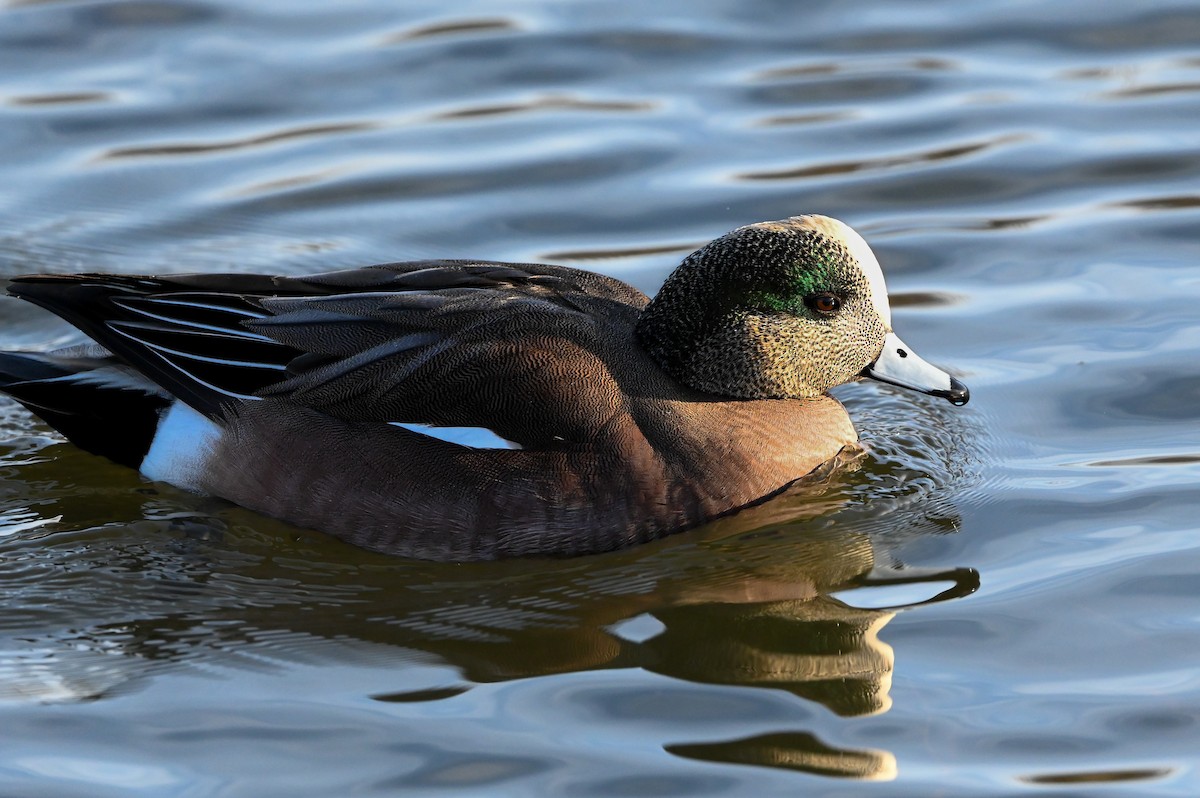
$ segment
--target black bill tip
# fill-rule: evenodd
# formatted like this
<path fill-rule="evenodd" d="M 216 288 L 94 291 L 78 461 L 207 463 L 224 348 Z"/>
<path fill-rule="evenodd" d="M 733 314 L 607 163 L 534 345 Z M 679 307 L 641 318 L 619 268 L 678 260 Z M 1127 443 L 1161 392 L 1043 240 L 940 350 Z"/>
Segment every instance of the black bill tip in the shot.
<path fill-rule="evenodd" d="M 950 388 L 947 390 L 930 390 L 928 394 L 946 399 L 956 406 L 962 406 L 968 403 L 970 398 L 970 391 L 963 383 L 953 377 L 950 377 Z"/>

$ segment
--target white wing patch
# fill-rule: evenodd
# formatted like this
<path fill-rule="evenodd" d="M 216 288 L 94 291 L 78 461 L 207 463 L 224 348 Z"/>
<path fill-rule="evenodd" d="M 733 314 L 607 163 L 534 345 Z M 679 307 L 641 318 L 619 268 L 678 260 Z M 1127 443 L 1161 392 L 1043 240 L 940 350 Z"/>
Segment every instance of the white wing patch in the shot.
<path fill-rule="evenodd" d="M 519 449 L 524 448 L 516 443 L 503 438 L 491 430 L 483 427 L 469 427 L 437 426 L 417 423 L 389 422 L 390 425 L 402 428 L 421 435 L 468 448 L 483 449 Z"/>

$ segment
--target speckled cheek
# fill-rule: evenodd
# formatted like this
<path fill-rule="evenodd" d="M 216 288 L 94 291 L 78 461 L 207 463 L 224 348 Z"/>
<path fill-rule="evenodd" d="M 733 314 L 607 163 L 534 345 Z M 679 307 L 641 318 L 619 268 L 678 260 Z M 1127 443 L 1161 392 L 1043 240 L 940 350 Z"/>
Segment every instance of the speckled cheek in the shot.
<path fill-rule="evenodd" d="M 849 353 L 839 335 L 830 327 L 817 327 L 798 340 L 794 353 L 795 370 L 801 374 L 808 387 L 806 393 L 810 395 L 818 395 L 845 381 L 844 374 Z"/>
<path fill-rule="evenodd" d="M 868 319 L 863 332 L 863 343 L 858 352 L 863 361 L 862 368 L 877 359 L 882 349 L 885 337 L 891 329 L 890 323 L 873 315 Z"/>
<path fill-rule="evenodd" d="M 773 396 L 808 397 L 822 395 L 829 385 L 828 378 L 831 365 L 827 352 L 833 338 L 827 328 L 796 320 L 768 317 L 759 320 L 754 330 L 754 338 L 757 348 L 755 362 L 762 383 L 769 388 L 766 392 Z"/>

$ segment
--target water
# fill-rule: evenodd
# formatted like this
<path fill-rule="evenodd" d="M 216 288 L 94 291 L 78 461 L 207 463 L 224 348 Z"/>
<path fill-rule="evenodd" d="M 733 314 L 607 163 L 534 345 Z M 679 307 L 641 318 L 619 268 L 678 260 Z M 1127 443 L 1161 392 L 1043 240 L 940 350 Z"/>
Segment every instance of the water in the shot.
<path fill-rule="evenodd" d="M 614 555 L 579 560 L 454 566 L 386 559 L 140 478 L 62 443 L 12 405 L 0 407 L 0 793 L 55 796 L 428 794 L 487 795 L 1195 795 L 1200 699 L 1198 492 L 1200 177 L 1200 11 L 1193 3 L 690 2 L 461 3 L 112 2 L 0 1 L 0 272 L 260 270 L 300 273 L 417 256 L 553 261 L 605 271 L 651 291 L 686 250 L 739 224 L 809 211 L 841 217 L 865 234 L 888 272 L 898 332 L 929 360 L 949 367 L 973 389 L 963 409 L 873 384 L 840 389 L 871 452 L 858 463 L 831 471 L 821 492 L 789 496 L 705 530 Z M 79 337 L 31 306 L 4 301 L 0 346 L 47 348 Z"/>

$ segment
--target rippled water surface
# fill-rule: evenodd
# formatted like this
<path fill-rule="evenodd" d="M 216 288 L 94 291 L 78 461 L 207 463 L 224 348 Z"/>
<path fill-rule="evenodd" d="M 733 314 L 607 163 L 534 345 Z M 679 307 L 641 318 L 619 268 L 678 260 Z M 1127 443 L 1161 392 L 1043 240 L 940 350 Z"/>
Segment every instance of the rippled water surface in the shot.
<path fill-rule="evenodd" d="M 550 261 L 602 270 L 651 292 L 684 252 L 740 224 L 812 211 L 844 218 L 871 240 L 888 273 L 898 331 L 928 359 L 953 369 L 974 391 L 965 409 L 872 383 L 840 388 L 869 451 L 807 488 L 700 531 L 621 553 L 570 561 L 440 565 L 380 557 L 158 484 L 72 448 L 10 403 L 0 410 L 0 793 L 31 796 L 448 794 L 477 795 L 1197 795 L 1200 728 L 1200 193 L 1200 8 L 1191 2 L 701 2 L 335 3 L 0 0 L 0 277 L 32 271 L 314 271 L 418 256 Z M 79 341 L 78 334 L 27 304 L 1 301 L 0 348 L 45 348 Z"/>

